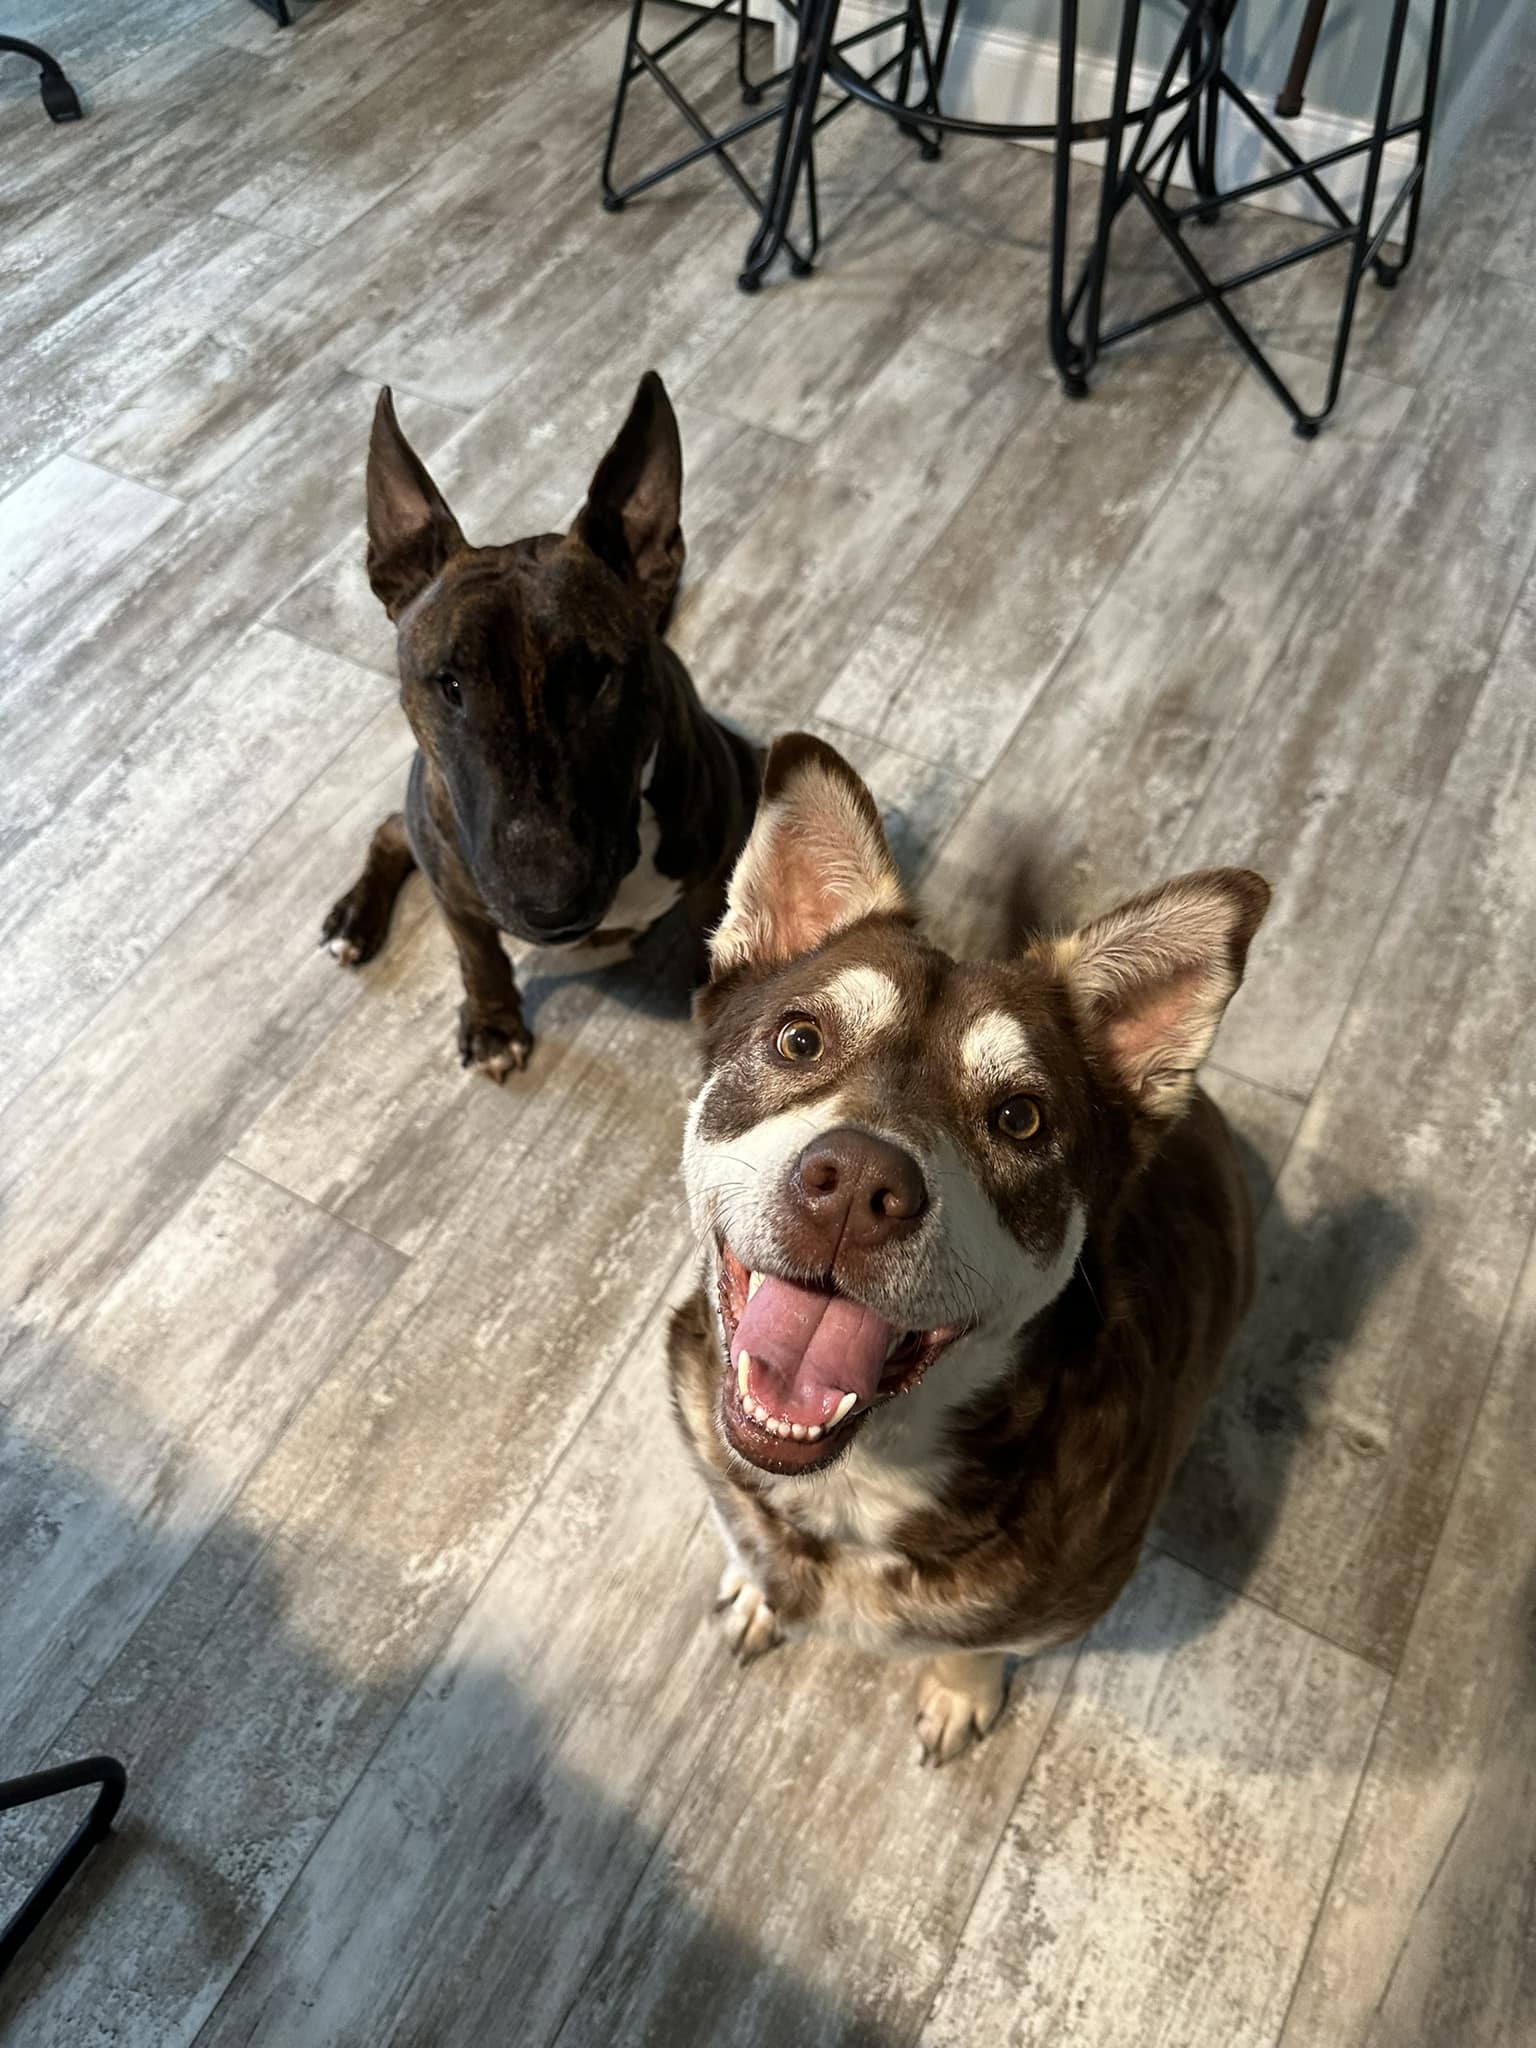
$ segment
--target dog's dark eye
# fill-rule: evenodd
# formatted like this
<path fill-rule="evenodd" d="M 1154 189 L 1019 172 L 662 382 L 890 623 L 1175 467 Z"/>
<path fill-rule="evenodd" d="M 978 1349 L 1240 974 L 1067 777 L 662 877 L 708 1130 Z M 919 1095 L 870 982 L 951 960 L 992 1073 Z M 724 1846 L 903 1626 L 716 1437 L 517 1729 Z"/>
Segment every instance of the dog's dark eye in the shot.
<path fill-rule="evenodd" d="M 438 689 L 445 701 L 453 708 L 460 708 L 462 704 L 462 690 L 459 680 L 451 672 L 443 671 L 436 678 Z"/>
<path fill-rule="evenodd" d="M 1035 1099 L 1021 1093 L 1006 1100 L 996 1112 L 994 1121 L 999 1132 L 1010 1139 L 1026 1141 L 1038 1133 L 1042 1120 L 1039 1106 Z"/>
<path fill-rule="evenodd" d="M 806 1018 L 794 1018 L 781 1027 L 776 1040 L 776 1049 L 782 1059 L 791 1062 L 807 1062 L 819 1059 L 824 1049 L 823 1033 L 814 1022 Z"/>
<path fill-rule="evenodd" d="M 622 677 L 617 670 L 607 676 L 598 692 L 594 702 L 594 708 L 601 713 L 608 713 L 616 707 L 621 693 Z"/>

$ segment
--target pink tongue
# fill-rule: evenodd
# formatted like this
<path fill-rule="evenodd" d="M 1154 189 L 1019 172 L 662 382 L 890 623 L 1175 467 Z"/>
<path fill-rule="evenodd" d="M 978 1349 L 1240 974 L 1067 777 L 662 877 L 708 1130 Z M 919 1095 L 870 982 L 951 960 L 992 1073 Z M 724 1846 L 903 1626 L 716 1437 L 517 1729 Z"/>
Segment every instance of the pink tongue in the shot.
<path fill-rule="evenodd" d="M 774 1276 L 765 1276 L 741 1317 L 730 1352 L 734 1368 L 743 1349 L 751 1355 L 749 1382 L 753 1397 L 774 1414 L 807 1425 L 828 1423 L 847 1393 L 854 1392 L 861 1406 L 874 1398 L 893 1328 L 876 1313 L 846 1298 L 803 1287 Z"/>

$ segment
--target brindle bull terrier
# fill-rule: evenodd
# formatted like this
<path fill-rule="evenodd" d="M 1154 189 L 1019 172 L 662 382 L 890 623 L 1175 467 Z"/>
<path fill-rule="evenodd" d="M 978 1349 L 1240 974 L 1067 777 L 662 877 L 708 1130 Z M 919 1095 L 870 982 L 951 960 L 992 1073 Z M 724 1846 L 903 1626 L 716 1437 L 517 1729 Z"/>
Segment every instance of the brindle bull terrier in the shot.
<path fill-rule="evenodd" d="M 417 741 L 404 806 L 375 829 L 362 875 L 325 918 L 321 942 L 346 966 L 368 961 L 383 944 L 398 891 L 414 866 L 424 872 L 458 951 L 465 992 L 457 1034 L 462 1063 L 497 1080 L 525 1066 L 533 1044 L 500 934 L 563 949 L 631 940 L 681 900 L 703 961 L 703 935 L 723 910 L 725 882 L 752 815 L 759 771 L 750 745 L 706 715 L 684 665 L 662 639 L 686 554 L 680 523 L 682 454 L 675 416 L 660 377 L 649 371 L 570 531 L 484 547 L 471 545 L 398 425 L 388 387 L 379 395 L 369 451 L 367 568 L 372 588 L 396 626 L 402 704 Z"/>

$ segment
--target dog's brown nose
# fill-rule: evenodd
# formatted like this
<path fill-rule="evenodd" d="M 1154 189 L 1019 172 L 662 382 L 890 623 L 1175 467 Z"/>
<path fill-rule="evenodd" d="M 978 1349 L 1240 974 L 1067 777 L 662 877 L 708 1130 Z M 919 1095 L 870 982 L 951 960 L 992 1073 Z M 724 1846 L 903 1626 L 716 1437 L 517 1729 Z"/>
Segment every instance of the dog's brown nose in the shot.
<path fill-rule="evenodd" d="M 804 1147 L 792 1175 L 793 1192 L 830 1265 L 840 1245 L 873 1250 L 913 1231 L 927 1206 L 927 1192 L 918 1163 L 904 1150 L 872 1134 L 851 1128 L 836 1128 Z"/>

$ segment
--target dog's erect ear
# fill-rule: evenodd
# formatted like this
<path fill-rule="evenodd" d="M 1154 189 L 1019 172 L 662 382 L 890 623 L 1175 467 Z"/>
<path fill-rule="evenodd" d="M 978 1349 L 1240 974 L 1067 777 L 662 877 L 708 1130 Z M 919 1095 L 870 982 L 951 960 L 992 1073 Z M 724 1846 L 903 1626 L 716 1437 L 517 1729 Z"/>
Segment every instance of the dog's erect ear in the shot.
<path fill-rule="evenodd" d="M 461 530 L 426 469 L 405 438 L 396 418 L 390 388 L 380 391 L 373 422 L 367 468 L 367 570 L 371 587 L 394 620 L 439 572 L 450 555 L 466 546 Z"/>
<path fill-rule="evenodd" d="M 680 522 L 682 483 L 682 450 L 676 418 L 661 378 L 653 369 L 642 376 L 629 416 L 597 469 L 572 532 L 617 573 L 636 586 L 655 624 L 664 622 L 676 592 L 686 553 Z"/>
<path fill-rule="evenodd" d="M 1193 1089 L 1195 1073 L 1209 1049 L 1229 1000 L 1241 983 L 1249 944 L 1267 908 L 1270 892 L 1260 875 L 1242 869 L 1216 869 L 1189 874 L 1128 902 L 1069 936 L 1037 949 L 1065 980 L 1088 1037 L 1147 1116 L 1169 1118 L 1181 1112 Z"/>
<path fill-rule="evenodd" d="M 776 966 L 812 950 L 833 933 L 872 915 L 911 915 L 874 801 L 861 779 L 832 748 L 809 734 L 793 733 L 776 740 L 769 755 L 756 820 L 729 883 L 726 913 L 711 942 L 712 971 L 718 976 L 745 965 Z"/>

